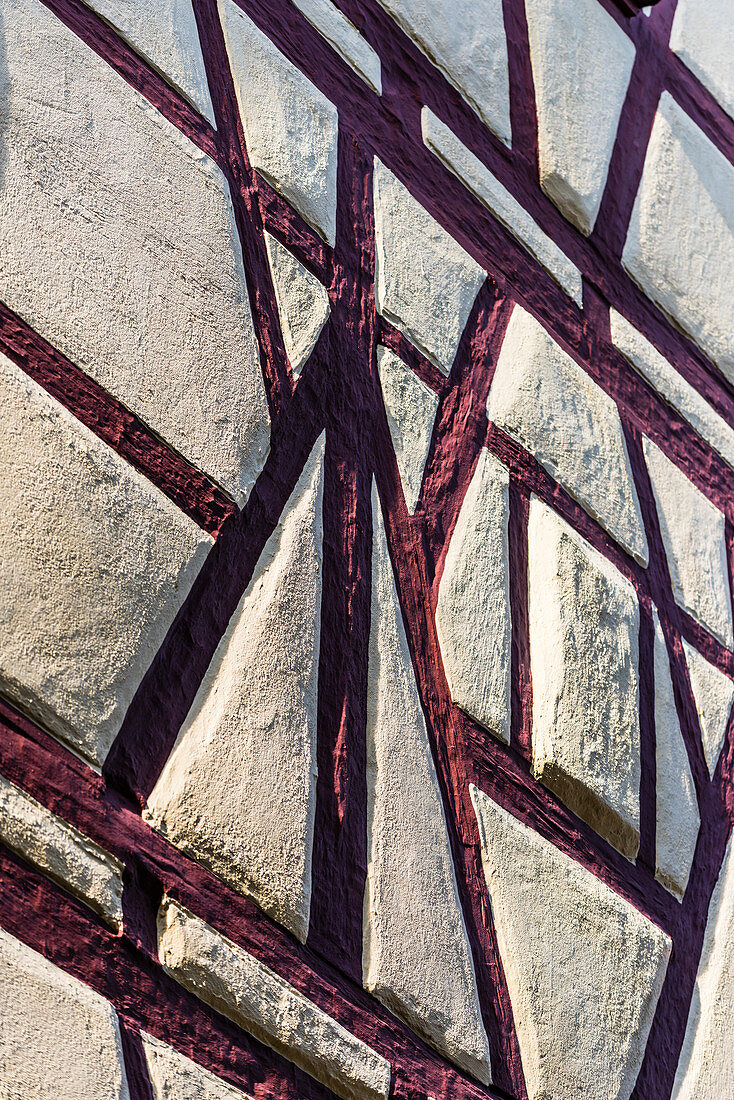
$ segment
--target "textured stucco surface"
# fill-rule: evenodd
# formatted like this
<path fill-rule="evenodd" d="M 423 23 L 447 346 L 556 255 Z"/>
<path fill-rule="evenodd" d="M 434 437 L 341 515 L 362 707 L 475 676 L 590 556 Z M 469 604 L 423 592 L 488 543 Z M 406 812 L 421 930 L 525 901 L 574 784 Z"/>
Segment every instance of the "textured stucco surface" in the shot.
<path fill-rule="evenodd" d="M 3 356 L 0 360 L 0 407 L 4 427 L 0 438 L 0 539 L 6 595 L 0 613 L 2 645 L 0 679 L 4 692 L 27 707 L 76 750 L 100 765 L 104 760 L 136 688 L 210 549 L 212 541 L 150 484 Z"/>
<path fill-rule="evenodd" d="M 640 736 L 638 710 L 638 651 L 639 609 L 634 589 L 614 568 L 538 499 L 531 499 L 529 526 L 529 610 L 531 665 L 533 677 L 533 768 L 536 775 L 630 859 L 637 853 L 639 829 Z"/>
<path fill-rule="evenodd" d="M 379 0 L 402 28 L 432 60 L 475 108 L 490 128 L 509 145 L 511 131 L 507 50 L 504 33 L 502 3 L 498 0 L 437 0 L 429 6 L 417 0 Z"/>
<path fill-rule="evenodd" d="M 163 1042 L 143 1033 L 142 1040 L 155 1100 L 243 1100 L 245 1094 L 222 1081 Z"/>
<path fill-rule="evenodd" d="M 0 929 L 0 1006 L 2 1017 L 0 1036 L 0 1068 L 3 1092 L 14 1100 L 23 1097 L 38 1100 L 130 1100 L 122 1056 L 117 1018 L 111 1005 L 82 982 L 71 977 L 7 933 Z"/>
<path fill-rule="evenodd" d="M 582 286 L 580 271 L 543 231 L 523 207 L 487 168 L 451 131 L 428 107 L 422 109 L 422 132 L 425 143 L 525 246 L 553 276 L 564 289 L 581 305 Z"/>
<path fill-rule="evenodd" d="M 734 956 L 732 940 L 734 933 L 734 893 L 732 889 L 732 845 L 730 841 L 721 871 L 710 902 L 700 962 L 673 1091 L 673 1100 L 712 1100 L 728 1093 L 734 1088 L 734 1068 L 728 1055 L 734 1036 L 732 1032 L 734 981 L 732 970 Z"/>
<path fill-rule="evenodd" d="M 706 660 L 703 656 L 684 639 L 683 646 L 686 657 L 693 695 L 700 724 L 704 752 L 710 774 L 714 773 L 724 741 L 734 698 L 734 683 Z"/>
<path fill-rule="evenodd" d="M 118 860 L 19 788 L 0 775 L 0 841 L 41 869 L 62 886 L 81 898 L 117 930 L 122 926 L 122 866 Z"/>
<path fill-rule="evenodd" d="M 201 113 L 214 123 L 213 109 L 209 92 L 204 61 L 199 40 L 192 0 L 163 0 L 154 11 L 146 0 L 93 0 L 89 5 L 118 30 L 154 67 L 163 71 Z"/>
<path fill-rule="evenodd" d="M 399 357 L 386 348 L 380 347 L 377 354 L 377 366 L 389 428 L 408 510 L 413 514 L 418 501 L 438 403 L 437 395 L 406 366 Z"/>
<path fill-rule="evenodd" d="M 538 114 L 538 138 L 541 187 L 566 216 L 586 235 L 592 230 L 600 205 L 617 127 L 635 56 L 635 46 L 596 0 L 528 0 L 527 11 L 531 58 Z"/>
<path fill-rule="evenodd" d="M 488 417 L 524 445 L 625 548 L 644 564 L 647 559 L 647 544 L 622 428 L 615 405 L 599 386 L 595 385 L 531 315 L 516 305 L 506 333 L 489 396 Z"/>
<path fill-rule="evenodd" d="M 523 0 L 3 0 L 0 16 L 0 1100 L 723 1100 L 731 1093 L 732 835 L 734 828 L 734 475 L 732 14 L 720 0 Z"/>
<path fill-rule="evenodd" d="M 323 442 L 318 441 L 278 525 L 265 546 L 250 583 L 220 643 L 161 777 L 147 802 L 146 817 L 172 841 L 207 864 L 238 889 L 255 897 L 262 907 L 300 939 L 306 939 L 308 926 L 315 784 L 316 707 L 320 619 L 321 513 Z"/>
<path fill-rule="evenodd" d="M 163 965 L 177 980 L 270 1045 L 282 1050 L 345 1100 L 375 1100 L 388 1094 L 390 1075 L 389 1064 L 361 1043 L 273 972 L 175 903 L 165 898 L 158 917 L 158 947 Z"/>
<path fill-rule="evenodd" d="M 656 876 L 667 888 L 680 897 L 684 895 L 696 846 L 700 822 L 695 787 L 686 748 L 677 714 L 667 648 L 657 612 L 653 611 L 654 639 L 655 716 L 657 808 L 656 817 Z"/>
<path fill-rule="evenodd" d="M 297 377 L 312 351 L 328 318 L 330 309 L 327 291 L 317 278 L 302 265 L 292 253 L 274 237 L 266 234 L 266 244 L 279 312 L 285 350 L 293 373 Z"/>
<path fill-rule="evenodd" d="M 336 208 L 336 154 L 338 121 L 336 108 L 268 39 L 232 0 L 219 0 L 240 110 L 252 163 L 300 212 L 330 243 L 334 243 Z"/>
<path fill-rule="evenodd" d="M 658 391 L 725 460 L 730 466 L 734 467 L 734 431 L 724 418 L 717 414 L 711 404 L 696 391 L 649 341 L 620 314 L 611 309 L 610 316 L 612 338 L 615 344 L 653 388 Z"/>
<path fill-rule="evenodd" d="M 372 572 L 372 612 L 367 710 L 368 869 L 364 903 L 365 919 L 363 962 L 365 987 L 457 1063 L 484 1082 L 490 1079 L 489 1053 L 477 996 L 474 970 L 456 884 L 440 792 L 412 668 L 382 522 L 378 493 L 373 489 L 374 546 Z M 396 949 L 405 936 L 413 939 L 412 949 Z M 410 866 L 407 880 L 401 869 Z"/>
<path fill-rule="evenodd" d="M 517 1015 L 519 1043 L 523 1052 L 529 1096 L 534 1100 L 548 1100 L 561 1094 L 574 1100 L 629 1100 L 670 951 L 670 941 L 659 929 L 592 876 L 473 787 L 472 794 L 482 838 L 482 859 L 497 924 L 497 933 L 508 961 L 507 978 Z"/>
<path fill-rule="evenodd" d="M 681 0 L 676 7 L 671 33 L 671 47 L 710 90 L 730 116 L 734 116 L 734 77 L 731 60 L 734 49 L 734 12 L 726 0 Z"/>
<path fill-rule="evenodd" d="M 511 627 L 509 611 L 508 508 L 509 475 L 507 469 L 488 451 L 483 449 L 453 533 L 440 584 L 436 612 L 436 622 L 442 657 L 453 700 L 500 739 L 509 743 L 509 712 Z"/>
<path fill-rule="evenodd" d="M 731 382 L 734 377 L 734 350 L 729 323 L 731 288 L 728 276 L 734 262 L 734 168 L 668 93 L 663 93 L 649 144 L 640 188 L 636 199 L 622 260 L 632 276 L 660 307 L 688 331 Z"/>
<path fill-rule="evenodd" d="M 725 531 L 725 517 L 665 455 L 655 444 L 645 438 L 644 447 L 676 601 L 696 619 L 705 625 L 730 648 L 734 643 L 734 629 L 732 622 L 731 598 L 728 591 Z"/>
<path fill-rule="evenodd" d="M 374 184 L 376 250 L 376 298 L 378 310 L 393 323 L 447 375 L 450 370 L 463 329 L 485 274 L 479 266 L 416 201 L 400 181 L 378 160 L 375 165 Z"/>
<path fill-rule="evenodd" d="M 35 0 L 11 0 L 3 5 L 2 194 L 0 201 L 0 292 L 5 303 L 240 501 L 247 496 L 268 452 L 269 427 L 257 349 L 228 188 L 221 171 Z M 44 51 L 35 48 L 40 35 Z"/>
<path fill-rule="evenodd" d="M 381 94 L 382 87 L 380 58 L 349 19 L 329 0 L 295 0 L 296 5 L 310 23 L 317 28 L 324 37 L 365 82 L 377 93 Z"/>

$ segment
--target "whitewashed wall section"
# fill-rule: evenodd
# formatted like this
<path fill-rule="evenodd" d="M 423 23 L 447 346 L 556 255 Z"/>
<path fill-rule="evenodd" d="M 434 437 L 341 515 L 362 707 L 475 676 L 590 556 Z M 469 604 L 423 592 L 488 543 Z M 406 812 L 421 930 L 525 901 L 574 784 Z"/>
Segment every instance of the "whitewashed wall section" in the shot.
<path fill-rule="evenodd" d="M 0 927 L 5 1004 L 0 1032 L 0 1096 L 91 1098 L 243 1097 L 663 1100 L 726 1096 L 730 1081 L 733 627 L 730 577 L 734 512 L 734 353 L 730 322 L 734 258 L 734 120 L 726 59 L 734 27 L 725 7 L 662 0 L 644 15 L 631 0 L 483 0 L 480 4 L 378 0 L 167 0 L 166 4 L 8 0 L 0 7 L 0 532 L 4 597 L 0 611 Z"/>

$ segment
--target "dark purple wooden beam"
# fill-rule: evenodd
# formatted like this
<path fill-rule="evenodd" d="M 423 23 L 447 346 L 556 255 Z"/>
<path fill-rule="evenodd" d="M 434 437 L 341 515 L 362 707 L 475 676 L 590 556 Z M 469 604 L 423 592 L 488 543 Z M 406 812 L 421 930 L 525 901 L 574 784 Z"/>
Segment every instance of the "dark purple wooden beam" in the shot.
<path fill-rule="evenodd" d="M 617 7 L 626 15 L 631 16 L 635 15 L 644 7 L 652 6 L 660 1 L 658 0 L 613 0 Z"/>

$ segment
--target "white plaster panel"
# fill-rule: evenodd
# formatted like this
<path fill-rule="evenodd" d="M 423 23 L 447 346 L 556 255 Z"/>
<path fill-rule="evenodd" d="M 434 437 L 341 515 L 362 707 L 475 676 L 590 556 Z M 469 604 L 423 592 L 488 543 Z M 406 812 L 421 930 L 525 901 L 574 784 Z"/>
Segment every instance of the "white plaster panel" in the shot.
<path fill-rule="evenodd" d="M 685 892 L 694 855 L 700 822 L 695 788 L 676 708 L 667 647 L 657 612 L 653 607 L 656 756 L 656 877 L 670 891 L 680 899 Z"/>
<path fill-rule="evenodd" d="M 294 376 L 298 377 L 313 349 L 330 312 L 328 293 L 318 279 L 302 265 L 294 255 L 276 238 L 265 233 L 266 244 L 279 313 L 285 350 Z"/>
<path fill-rule="evenodd" d="M 507 49 L 501 0 L 431 0 L 430 4 L 422 0 L 378 0 L 381 4 L 478 113 L 487 126 L 509 146 L 511 134 Z"/>
<path fill-rule="evenodd" d="M 509 519 L 509 472 L 487 449 L 483 448 L 452 535 L 440 583 L 436 612 L 436 624 L 443 663 L 453 701 L 506 744 L 510 738 L 510 695 L 511 631 L 509 593 L 508 525 Z"/>
<path fill-rule="evenodd" d="M 570 807 L 630 859 L 635 857 L 639 843 L 640 737 L 638 707 L 638 654 L 639 608 L 633 585 L 549 508 L 534 496 L 530 502 L 528 590 L 531 670 L 533 683 L 533 772 Z"/>
<path fill-rule="evenodd" d="M 382 91 L 380 58 L 355 27 L 331 0 L 293 0 L 297 7 L 307 19 L 322 35 L 365 82 L 379 95 Z"/>
<path fill-rule="evenodd" d="M 648 549 L 638 500 L 618 410 L 614 402 L 556 342 L 540 323 L 520 306 L 515 306 L 502 346 L 489 395 L 488 417 L 531 452 L 550 474 L 641 564 L 647 565 Z"/>
<path fill-rule="evenodd" d="M 614 343 L 640 374 L 688 422 L 699 435 L 715 449 L 728 464 L 734 468 L 734 430 L 652 344 L 620 314 L 613 309 L 610 312 L 611 335 Z"/>
<path fill-rule="evenodd" d="M 734 864 L 733 843 L 730 839 L 720 873 L 710 902 L 704 940 L 671 1100 L 720 1100 L 734 1095 L 734 1060 L 731 1053 L 734 1048 Z"/>
<path fill-rule="evenodd" d="M 153 1092 L 153 1100 L 249 1100 L 246 1094 L 223 1081 L 190 1059 L 151 1035 L 141 1031 L 142 1042 Z"/>
<path fill-rule="evenodd" d="M 232 0 L 219 0 L 219 8 L 251 165 L 284 196 L 329 244 L 334 245 L 336 228 L 336 186 L 338 118 L 337 108 L 302 72 L 285 57 Z"/>
<path fill-rule="evenodd" d="M 731 272 L 734 268 L 734 168 L 667 92 L 662 93 L 645 160 L 643 175 L 633 209 L 622 259 L 630 275 L 664 312 L 684 329 L 730 381 L 734 381 L 734 346 L 731 324 L 733 302 Z"/>
<path fill-rule="evenodd" d="M 730 116 L 734 118 L 734 26 L 734 9 L 729 0 L 679 0 L 675 11 L 670 40 L 670 46 L 720 103 Z"/>
<path fill-rule="evenodd" d="M 255 568 L 253 576 L 219 644 L 169 759 L 148 801 L 144 817 L 181 849 L 203 862 L 236 889 L 251 896 L 266 912 L 304 941 L 308 932 L 316 772 L 316 729 L 321 596 L 323 437 L 317 442 L 295 488 Z"/>
<path fill-rule="evenodd" d="M 21 706 L 93 763 L 102 764 L 139 684 L 200 569 L 213 541 L 154 487 L 5 357 L 0 356 L 0 581 L 4 596 L 0 603 L 0 688 Z"/>
<path fill-rule="evenodd" d="M 261 469 L 269 447 L 268 410 L 228 188 L 220 170 L 37 0 L 4 0 L 0 69 L 5 77 L 0 92 L 2 187 L 0 195 L 0 297 L 46 338 L 242 503 Z"/>
<path fill-rule="evenodd" d="M 578 305 L 582 306 L 582 280 L 580 270 L 543 231 L 521 205 L 489 170 L 428 107 L 423 107 L 421 116 L 423 141 L 426 145 L 497 218 L 549 272 Z"/>
<path fill-rule="evenodd" d="M 438 396 L 411 371 L 401 359 L 387 348 L 380 346 L 377 351 L 377 365 L 390 433 L 394 448 L 408 511 L 412 514 L 415 510 L 420 494 L 425 464 L 430 445 L 438 402 Z"/>
<path fill-rule="evenodd" d="M 375 160 L 373 183 L 374 195 L 376 247 L 375 293 L 378 311 L 399 328 L 439 369 L 448 374 L 454 359 L 462 333 L 477 294 L 487 274 L 428 213 L 399 181 L 379 160 Z"/>
<path fill-rule="evenodd" d="M 473 962 L 458 894 L 444 810 L 398 600 L 377 491 L 373 485 L 373 536 L 372 597 L 367 706 L 367 848 L 368 868 L 364 902 L 363 978 L 365 987 L 441 1053 L 486 1084 L 490 1078 L 489 1053 L 478 1000 Z"/>
<path fill-rule="evenodd" d="M 710 774 L 713 778 L 724 741 L 734 698 L 734 682 L 708 661 L 684 639 L 682 639 L 692 690 L 700 724 L 704 753 Z"/>
<path fill-rule="evenodd" d="M 635 48 L 630 38 L 597 0 L 526 0 L 531 59 L 536 96 L 541 187 L 566 217 L 586 235 L 594 226 L 606 182 L 611 154 L 635 56 Z"/>
<path fill-rule="evenodd" d="M 129 1100 L 117 1018 L 111 1005 L 89 987 L 62 971 L 39 954 L 0 928 L 0 1094 L 8 1100 Z"/>
<path fill-rule="evenodd" d="M 390 1080 L 390 1064 L 325 1013 L 277 974 L 254 957 L 170 899 L 164 898 L 158 917 L 158 953 L 164 969 L 185 988 L 304 1070 L 345 1100 L 374 1100 L 388 1095 Z"/>
<path fill-rule="evenodd" d="M 116 858 L 48 809 L 31 796 L 0 775 L 0 841 L 39 868 L 86 903 L 116 929 L 122 926 L 122 863 Z"/>
<path fill-rule="evenodd" d="M 471 792 L 479 826 L 484 870 L 490 895 L 494 923 L 512 1006 L 529 1100 L 628 1100 L 635 1084 L 671 950 L 670 939 L 648 919 L 589 872 L 472 786 Z"/>
<path fill-rule="evenodd" d="M 696 620 L 711 631 L 729 649 L 734 645 L 731 601 L 727 568 L 724 515 L 655 444 L 643 436 L 644 453 L 652 484 L 662 536 L 676 602 Z"/>
<path fill-rule="evenodd" d="M 133 48 L 143 56 L 177 88 L 201 114 L 214 124 L 214 117 L 196 21 L 191 0 L 86 0 L 84 1 L 110 23 Z"/>

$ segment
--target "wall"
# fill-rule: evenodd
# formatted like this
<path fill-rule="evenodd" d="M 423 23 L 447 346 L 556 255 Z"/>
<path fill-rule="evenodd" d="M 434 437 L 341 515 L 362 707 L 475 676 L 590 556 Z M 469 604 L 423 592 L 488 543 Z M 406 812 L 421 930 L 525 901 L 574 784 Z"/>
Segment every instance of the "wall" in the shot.
<path fill-rule="evenodd" d="M 307 1098 L 705 1100 L 733 1095 L 734 791 L 732 565 L 734 553 L 734 121 L 734 9 L 724 0 L 665 0 L 639 13 L 631 0 L 204 0 L 3 0 L 0 12 L 0 551 L 4 579 L 0 620 L 0 1095 L 18 1099 Z"/>

